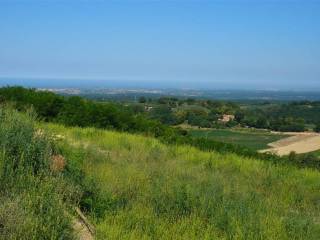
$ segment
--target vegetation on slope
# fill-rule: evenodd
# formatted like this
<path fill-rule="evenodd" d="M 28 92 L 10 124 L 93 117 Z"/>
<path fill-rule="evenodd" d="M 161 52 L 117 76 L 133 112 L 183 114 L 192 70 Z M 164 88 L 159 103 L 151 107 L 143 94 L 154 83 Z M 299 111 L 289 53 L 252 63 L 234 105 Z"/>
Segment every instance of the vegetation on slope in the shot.
<path fill-rule="evenodd" d="M 88 128 L 74 128 L 51 124 L 41 124 L 41 131 L 37 128 L 34 115 L 30 112 L 23 114 L 9 108 L 1 108 L 0 113 L 0 199 L 0 239 L 74 239 L 71 220 L 73 207 L 79 206 L 97 226 L 97 239 L 320 239 L 319 215 L 320 211 L 320 175 L 319 171 L 269 163 L 245 158 L 232 154 L 221 154 L 214 152 L 203 152 L 189 146 L 165 145 L 153 138 Z M 51 157 L 61 153 L 67 161 L 65 167 L 57 171 L 53 171 Z M 63 139 L 57 142 L 50 136 L 62 135 Z"/>
<path fill-rule="evenodd" d="M 97 227 L 97 239 L 243 239 L 247 240 L 254 239 L 320 239 L 320 172 L 315 170 L 301 169 L 290 166 L 274 165 L 270 163 L 245 158 L 232 154 L 219 154 L 215 152 L 203 152 L 187 146 L 165 145 L 152 138 L 87 128 L 71 128 L 50 124 L 47 128 L 56 134 L 63 134 L 65 138 L 60 144 L 63 153 L 71 162 L 80 163 L 85 173 L 95 180 L 99 189 L 99 200 L 88 202 Z"/>
<path fill-rule="evenodd" d="M 50 161 L 53 147 L 47 136 L 41 133 L 38 134 L 34 124 L 34 120 L 32 114 L 24 115 L 12 110 L 1 107 L 0 112 L 0 213 L 0 239 L 72 239 L 72 231 L 69 217 L 65 213 L 66 205 L 72 204 L 73 189 L 65 186 L 68 185 L 61 176 L 53 174 L 50 170 Z"/>
<path fill-rule="evenodd" d="M 20 87 L 7 87 L 0 89 L 0 101 L 7 102 L 12 102 L 17 110 L 25 110 L 33 106 L 40 119 L 45 121 L 61 123 L 68 126 L 93 127 L 123 131 L 134 133 L 141 133 L 145 135 L 155 137 L 168 144 L 187 144 L 206 151 L 217 151 L 221 153 L 234 153 L 244 156 L 273 162 L 283 164 L 293 164 L 302 167 L 310 167 L 320 169 L 320 158 L 311 154 L 298 156 L 293 158 L 283 157 L 281 158 L 275 155 L 257 152 L 241 145 L 221 142 L 203 137 L 193 137 L 188 135 L 186 131 L 165 125 L 155 120 L 151 120 L 140 114 L 135 112 L 133 108 L 128 108 L 119 104 L 109 103 L 100 103 L 78 97 L 63 97 L 50 92 L 40 92 L 33 89 L 28 89 Z"/>
<path fill-rule="evenodd" d="M 60 150 L 56 147 L 54 138 L 36 126 L 35 116 L 31 111 L 23 114 L 9 108 L 1 106 L 0 109 L 0 239 L 6 240 L 13 239 L 52 239 L 74 239 L 75 235 L 72 223 L 73 217 L 73 209 L 78 206 L 82 207 L 84 201 L 89 201 L 93 197 L 84 195 L 93 184 L 87 180 L 84 174 L 76 164 L 70 164 L 58 154 Z M 78 176 L 79 181 L 72 181 Z"/>
<path fill-rule="evenodd" d="M 148 134 L 156 136 L 159 135 L 171 134 L 171 132 L 177 132 L 178 130 L 166 127 L 158 122 L 147 119 L 139 114 L 135 114 L 132 109 L 123 106 L 119 104 L 109 103 L 100 103 L 85 99 L 76 96 L 70 97 L 63 97 L 50 92 L 42 91 L 37 91 L 34 89 L 28 89 L 21 87 L 7 87 L 5 88 L 0 88 L 0 101 L 13 103 L 18 110 L 24 110 L 33 107 L 35 110 L 39 118 L 45 121 L 51 121 L 61 123 L 69 126 L 92 127 L 113 129 L 121 131 L 138 132 L 144 132 Z"/>

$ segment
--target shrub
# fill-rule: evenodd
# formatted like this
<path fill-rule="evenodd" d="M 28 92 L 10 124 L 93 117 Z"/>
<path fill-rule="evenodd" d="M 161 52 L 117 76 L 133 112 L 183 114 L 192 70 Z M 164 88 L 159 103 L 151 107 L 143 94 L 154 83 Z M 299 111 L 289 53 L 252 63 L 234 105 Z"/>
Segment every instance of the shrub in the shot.
<path fill-rule="evenodd" d="M 55 176 L 50 170 L 50 163 L 52 155 L 55 151 L 53 143 L 47 135 L 35 127 L 35 115 L 30 111 L 25 114 L 20 113 L 7 107 L 0 107 L 0 181 L 0 239 L 73 239 L 73 234 L 69 214 L 66 214 L 68 205 L 76 202 L 71 200 L 71 196 L 77 195 L 76 189 L 72 186 L 66 187 L 67 185 L 64 180 L 60 175 Z"/>
<path fill-rule="evenodd" d="M 2 108 L 0 110 L 0 144 L 2 163 L 2 169 L 0 177 L 2 181 L 0 182 L 3 184 L 7 181 L 13 180 L 17 174 L 27 174 L 25 173 L 36 174 L 48 170 L 49 162 L 53 147 L 48 138 L 40 131 L 36 131 L 34 121 L 35 117 L 33 113 L 29 112 L 25 114 L 22 114 L 8 108 Z"/>

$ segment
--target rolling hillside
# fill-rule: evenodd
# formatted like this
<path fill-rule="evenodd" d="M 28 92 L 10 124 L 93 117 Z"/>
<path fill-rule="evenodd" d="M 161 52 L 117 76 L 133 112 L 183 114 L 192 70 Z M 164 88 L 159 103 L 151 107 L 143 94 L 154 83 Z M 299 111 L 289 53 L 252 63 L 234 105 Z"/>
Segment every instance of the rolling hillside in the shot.
<path fill-rule="evenodd" d="M 275 166 L 270 163 L 248 159 L 231 154 L 223 154 L 204 152 L 187 146 L 163 145 L 153 138 L 88 128 L 68 128 L 58 125 L 45 125 L 46 130 L 62 137 L 59 144 L 63 154 L 68 160 L 70 165 L 79 164 L 87 176 L 95 182 L 99 194 L 88 203 L 89 214 L 97 229 L 97 239 L 294 239 L 320 239 L 320 172 L 315 170 L 301 169 L 290 166 Z"/>
<path fill-rule="evenodd" d="M 95 239 L 266 239 L 320 239 L 320 175 L 319 170 L 303 169 L 283 164 L 276 165 L 270 162 L 241 157 L 234 154 L 201 151 L 193 147 L 173 144 L 165 145 L 155 138 L 92 128 L 78 128 L 49 123 L 38 123 L 32 112 L 20 113 L 15 110 L 1 107 L 0 112 L 0 145 L 1 149 L 0 162 L 0 239 L 83 239 L 83 213 L 93 226 L 93 231 Z"/>

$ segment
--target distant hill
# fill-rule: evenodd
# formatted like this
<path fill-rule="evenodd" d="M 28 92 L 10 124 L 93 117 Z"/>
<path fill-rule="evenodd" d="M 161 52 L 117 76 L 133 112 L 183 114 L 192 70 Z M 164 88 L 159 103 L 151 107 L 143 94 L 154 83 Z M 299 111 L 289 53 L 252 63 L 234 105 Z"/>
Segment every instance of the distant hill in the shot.
<path fill-rule="evenodd" d="M 160 88 L 118 87 L 110 88 L 99 87 L 91 88 L 84 87 L 82 88 L 57 88 L 59 87 L 51 88 L 42 88 L 48 90 L 65 95 L 79 95 L 95 99 L 108 99 L 129 100 L 133 100 L 137 99 L 141 96 L 156 98 L 167 96 L 172 96 L 185 98 L 189 97 L 201 99 L 233 100 L 236 101 L 299 101 L 307 100 L 314 101 L 320 100 L 320 91 L 294 91 L 272 90 L 210 90 L 188 89 Z"/>

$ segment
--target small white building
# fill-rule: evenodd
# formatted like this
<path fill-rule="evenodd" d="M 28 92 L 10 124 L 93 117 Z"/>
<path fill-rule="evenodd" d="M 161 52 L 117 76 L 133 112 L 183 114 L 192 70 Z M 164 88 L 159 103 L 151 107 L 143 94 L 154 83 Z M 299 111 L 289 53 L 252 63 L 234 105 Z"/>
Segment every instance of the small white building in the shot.
<path fill-rule="evenodd" d="M 223 114 L 221 118 L 218 120 L 221 122 L 226 123 L 234 120 L 235 118 L 235 116 L 233 115 L 227 114 Z"/>

